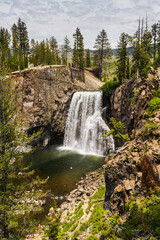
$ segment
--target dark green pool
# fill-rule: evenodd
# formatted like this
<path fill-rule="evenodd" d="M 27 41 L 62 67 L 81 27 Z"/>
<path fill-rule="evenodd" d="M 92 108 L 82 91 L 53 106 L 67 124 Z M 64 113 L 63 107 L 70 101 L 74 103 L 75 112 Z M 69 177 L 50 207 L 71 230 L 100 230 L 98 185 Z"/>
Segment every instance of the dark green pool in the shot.
<path fill-rule="evenodd" d="M 43 178 L 49 177 L 48 181 L 47 186 L 51 191 L 51 197 L 59 201 L 63 200 L 66 194 L 70 192 L 71 190 L 75 188 L 75 184 L 79 181 L 82 176 L 88 172 L 95 170 L 102 166 L 104 162 L 104 157 L 93 156 L 85 155 L 81 155 L 75 152 L 58 150 L 58 147 L 54 146 L 51 146 L 46 149 L 40 150 L 36 152 L 29 156 L 29 159 L 32 163 L 32 168 L 35 169 L 39 176 Z"/>

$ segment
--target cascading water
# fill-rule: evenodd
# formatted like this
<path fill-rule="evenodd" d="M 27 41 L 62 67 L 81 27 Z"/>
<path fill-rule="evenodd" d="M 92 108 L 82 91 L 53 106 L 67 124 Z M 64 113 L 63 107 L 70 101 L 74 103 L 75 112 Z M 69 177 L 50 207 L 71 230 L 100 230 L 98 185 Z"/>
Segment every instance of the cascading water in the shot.
<path fill-rule="evenodd" d="M 84 92 L 76 92 L 73 96 L 71 103 L 66 124 L 64 140 L 64 148 L 69 150 L 78 151 L 82 153 L 87 154 L 106 155 L 109 150 L 114 150 L 114 141 L 112 136 L 108 136 L 106 139 L 102 135 L 107 133 L 110 130 L 104 121 L 101 116 L 102 110 L 102 91 L 86 91 Z"/>

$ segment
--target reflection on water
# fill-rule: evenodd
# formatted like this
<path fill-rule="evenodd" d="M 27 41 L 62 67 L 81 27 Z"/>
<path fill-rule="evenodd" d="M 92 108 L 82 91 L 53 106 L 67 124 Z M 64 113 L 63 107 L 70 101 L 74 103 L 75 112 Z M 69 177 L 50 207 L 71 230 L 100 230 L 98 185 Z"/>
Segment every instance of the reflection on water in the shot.
<path fill-rule="evenodd" d="M 37 151 L 29 156 L 28 155 L 28 160 L 32 162 L 32 168 L 35 169 L 39 176 L 43 178 L 49 177 L 47 185 L 55 199 L 61 199 L 68 193 L 75 188 L 75 185 L 85 173 L 92 171 L 101 167 L 104 162 L 104 157 L 93 156 L 85 155 L 81 155 L 77 153 L 69 151 L 62 151 L 58 148 L 54 146 L 51 146 L 46 149 L 41 150 Z"/>

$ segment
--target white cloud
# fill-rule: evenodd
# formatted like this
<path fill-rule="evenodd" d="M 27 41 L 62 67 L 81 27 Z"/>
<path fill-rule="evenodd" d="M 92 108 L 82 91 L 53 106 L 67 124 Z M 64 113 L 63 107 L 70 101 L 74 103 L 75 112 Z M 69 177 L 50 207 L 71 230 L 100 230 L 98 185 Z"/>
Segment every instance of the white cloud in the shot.
<path fill-rule="evenodd" d="M 0 27 L 5 27 L 10 29 L 13 23 L 16 23 L 19 17 L 27 24 L 29 34 L 30 38 L 34 38 L 37 40 L 42 40 L 51 36 L 55 36 L 60 45 L 61 43 L 62 45 L 65 35 L 68 35 L 73 45 L 73 34 L 77 26 L 80 27 L 81 31 L 84 36 L 85 47 L 88 48 L 88 47 L 92 48 L 98 33 L 104 28 L 107 31 L 108 37 L 114 47 L 117 45 L 117 42 L 121 33 L 125 32 L 132 35 L 136 30 L 138 25 L 137 21 L 139 17 L 145 17 L 147 11 L 148 16 L 148 22 L 150 26 L 159 20 L 160 12 L 159 0 L 152 0 L 152 5 L 150 0 L 98 0 L 45 0 L 0 0 Z"/>
<path fill-rule="evenodd" d="M 116 8 L 123 9 L 134 8 L 136 6 L 133 0 L 113 0 L 113 4 Z"/>

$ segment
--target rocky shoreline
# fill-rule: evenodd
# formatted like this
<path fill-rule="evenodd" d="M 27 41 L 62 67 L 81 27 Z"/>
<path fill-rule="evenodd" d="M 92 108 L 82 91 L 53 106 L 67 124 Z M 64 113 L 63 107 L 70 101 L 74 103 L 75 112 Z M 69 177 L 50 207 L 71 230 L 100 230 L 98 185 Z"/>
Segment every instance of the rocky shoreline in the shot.
<path fill-rule="evenodd" d="M 105 163 L 102 167 L 96 170 L 86 174 L 84 178 L 83 176 L 80 181 L 77 183 L 76 184 L 76 188 L 70 192 L 65 201 L 61 205 L 58 209 L 58 212 L 61 213 L 61 222 L 62 224 L 64 220 L 68 213 L 72 213 L 79 204 L 79 203 L 83 201 L 87 204 L 92 196 L 97 192 L 99 187 L 101 186 L 105 186 L 105 170 L 106 166 Z"/>

